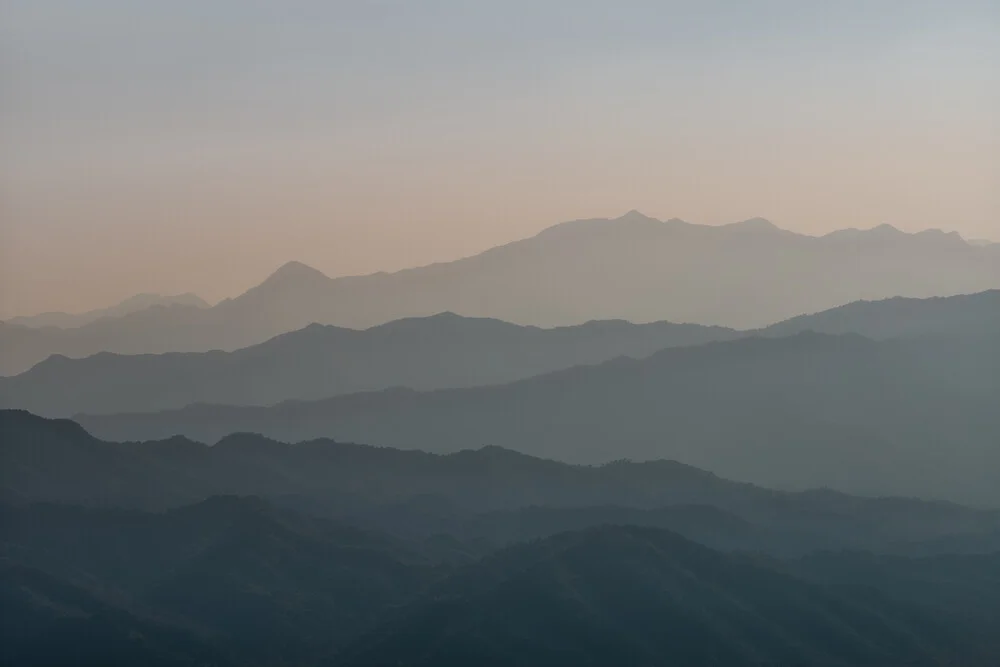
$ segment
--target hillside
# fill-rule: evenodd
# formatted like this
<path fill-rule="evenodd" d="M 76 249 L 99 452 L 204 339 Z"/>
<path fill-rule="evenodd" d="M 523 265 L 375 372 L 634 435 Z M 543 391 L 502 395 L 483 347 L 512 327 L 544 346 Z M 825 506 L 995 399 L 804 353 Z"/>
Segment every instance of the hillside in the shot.
<path fill-rule="evenodd" d="M 103 613 L 81 608 L 97 634 L 110 634 L 112 618 L 122 619 L 114 625 L 158 626 L 162 635 L 172 628 L 175 647 L 183 638 L 202 637 L 238 664 L 290 664 L 326 653 L 368 627 L 389 606 L 406 600 L 440 576 L 434 567 L 392 541 L 360 530 L 277 510 L 253 498 L 217 497 L 163 514 L 37 505 L 24 508 L 4 507 L 1 548 L 4 561 L 41 572 L 70 595 L 73 587 L 93 607 L 111 608 Z M 107 639 L 93 639 L 93 651 L 113 652 L 117 645 Z M 24 653 L 37 656 L 43 653 L 24 636 Z M 57 598 L 53 600 L 71 620 L 73 606 Z M 129 644 L 125 626 L 116 642 Z M 131 630 L 133 634 L 149 635 L 148 630 Z"/>
<path fill-rule="evenodd" d="M 668 532 L 630 527 L 607 527 L 564 534 L 497 554 L 445 581 L 439 588 L 345 652 L 345 665 L 422 665 L 440 667 L 474 664 L 507 665 L 641 665 L 664 664 L 705 665 L 882 665 L 988 664 L 977 653 L 990 644 L 984 620 L 969 622 L 859 588 L 829 588 L 811 584 L 740 557 L 720 554 Z"/>
<path fill-rule="evenodd" d="M 853 333 L 874 339 L 883 339 L 918 336 L 979 335 L 1000 333 L 1000 290 L 996 289 L 975 294 L 919 299 L 897 297 L 876 301 L 859 301 L 811 315 L 802 315 L 767 327 L 760 332 L 764 335 L 785 336 L 810 331 L 835 335 Z"/>

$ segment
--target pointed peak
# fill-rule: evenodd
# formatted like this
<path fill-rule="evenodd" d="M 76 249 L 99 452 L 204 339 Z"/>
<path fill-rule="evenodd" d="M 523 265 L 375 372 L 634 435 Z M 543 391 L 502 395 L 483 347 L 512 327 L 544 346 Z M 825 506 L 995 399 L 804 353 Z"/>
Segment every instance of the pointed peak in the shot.
<path fill-rule="evenodd" d="M 615 219 L 617 222 L 660 222 L 656 219 L 648 216 L 635 209 L 632 209 L 623 215 Z"/>
<path fill-rule="evenodd" d="M 265 280 L 263 284 L 277 284 L 298 283 L 307 281 L 328 280 L 327 276 L 321 272 L 303 263 L 296 261 L 291 261 L 282 265 Z"/>
<path fill-rule="evenodd" d="M 325 277 L 321 272 L 301 262 L 293 260 L 285 263 L 272 274 L 273 276 L 280 275 L 322 275 Z"/>

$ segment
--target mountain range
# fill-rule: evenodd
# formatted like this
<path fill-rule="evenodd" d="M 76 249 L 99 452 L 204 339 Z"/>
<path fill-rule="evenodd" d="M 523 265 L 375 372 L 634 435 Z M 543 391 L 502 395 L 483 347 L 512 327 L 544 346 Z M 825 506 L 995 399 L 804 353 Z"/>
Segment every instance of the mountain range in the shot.
<path fill-rule="evenodd" d="M 999 648 L 994 631 L 1000 616 L 1000 512 L 905 498 L 862 498 L 826 490 L 785 492 L 733 481 L 673 461 L 614 462 L 599 466 L 568 465 L 493 447 L 441 455 L 320 440 L 289 445 L 250 434 L 233 434 L 211 447 L 177 437 L 161 442 L 117 443 L 97 440 L 72 421 L 44 419 L 23 411 L 0 411 L 0 659 L 5 664 L 160 665 L 493 665 L 659 664 L 664 656 L 687 665 L 990 666 Z"/>
<path fill-rule="evenodd" d="M 595 364 L 623 356 L 641 359 L 664 348 L 730 340 L 751 335 L 778 337 L 809 331 L 838 334 L 856 333 L 875 339 L 952 335 L 971 336 L 1000 333 L 1000 289 L 972 295 L 925 299 L 896 298 L 872 302 L 857 302 L 828 311 L 791 319 L 755 332 L 661 322 L 637 326 L 623 321 L 589 322 L 579 326 L 542 329 L 486 319 L 465 318 L 451 313 L 397 321 L 361 331 L 316 324 L 234 352 L 170 353 L 159 355 L 122 355 L 103 353 L 81 359 L 53 356 L 19 376 L 0 379 L 0 407 L 21 408 L 47 416 L 169 410 L 197 403 L 240 405 L 269 405 L 288 400 L 315 400 L 345 394 L 398 387 L 424 390 L 500 384 L 579 365 Z"/>
<path fill-rule="evenodd" d="M 591 322 L 578 326 L 549 329 L 514 325 L 496 320 L 464 318 L 447 312 L 433 317 L 401 320 L 360 331 L 316 324 L 234 352 L 172 353 L 157 355 L 123 355 L 103 353 L 81 359 L 53 356 L 18 376 L 0 379 L 0 406 L 26 409 L 48 416 L 70 416 L 79 412 L 104 413 L 173 409 L 200 402 L 245 405 L 268 405 L 291 399 L 318 399 L 343 394 L 394 387 L 430 389 L 498 384 L 583 364 L 598 363 L 621 356 L 645 357 L 663 348 L 736 338 L 740 333 L 729 329 L 665 323 L 638 325 L 620 321 Z"/>
<path fill-rule="evenodd" d="M 505 544 L 603 524 L 634 524 L 668 528 L 720 548 L 740 548 L 779 553 L 802 553 L 817 549 L 851 548 L 910 554 L 989 551 L 1000 546 L 1000 512 L 912 499 L 855 497 L 828 490 L 787 492 L 731 481 L 676 461 L 618 462 L 586 467 L 542 459 L 493 446 L 444 455 L 319 440 L 289 445 L 251 434 L 231 434 L 211 447 L 179 437 L 161 441 L 122 443 L 99 441 L 71 420 L 47 420 L 23 411 L 0 411 L 0 490 L 6 500 L 20 504 L 43 502 L 159 511 L 220 495 L 261 496 L 296 511 L 362 524 L 409 539 L 424 539 L 439 534 L 455 535 L 470 543 Z"/>
<path fill-rule="evenodd" d="M 465 259 L 388 274 L 335 278 L 293 261 L 237 298 L 210 306 L 194 295 L 138 295 L 110 308 L 77 314 L 47 313 L 0 324 L 0 664 L 183 667 L 566 665 L 781 667 L 993 667 L 1000 648 L 1000 246 L 937 231 L 907 234 L 888 226 L 808 237 L 758 218 L 714 228 L 630 213 L 616 219 L 577 220 Z"/>
<path fill-rule="evenodd" d="M 1000 245 L 972 245 L 956 235 L 933 230 L 912 235 L 884 225 L 871 230 L 842 230 L 819 238 L 779 229 L 761 218 L 718 227 L 691 224 L 678 220 L 658 221 L 634 211 L 619 218 L 582 220 L 559 224 L 536 235 L 464 259 L 386 274 L 333 278 L 295 261 L 284 265 L 257 287 L 209 308 L 178 306 L 148 309 L 66 330 L 31 330 L 9 322 L 0 326 L 0 375 L 17 374 L 55 353 L 78 358 L 103 351 L 135 354 L 239 349 L 315 323 L 362 329 L 401 318 L 425 316 L 447 311 L 539 326 L 572 325 L 595 319 L 622 319 L 639 323 L 665 320 L 754 329 L 801 314 L 821 311 L 861 299 L 944 296 L 994 289 L 1000 284 Z"/>
<path fill-rule="evenodd" d="M 619 458 L 648 459 L 671 458 L 733 478 L 778 487 L 830 487 L 850 492 L 945 498 L 972 504 L 1000 504 L 994 473 L 1000 468 L 1000 382 L 1000 335 L 874 341 L 859 336 L 806 333 L 782 338 L 751 338 L 664 350 L 642 360 L 621 358 L 597 365 L 577 367 L 503 385 L 424 392 L 402 389 L 356 394 L 319 401 L 290 401 L 269 407 L 194 405 L 175 411 L 113 415 L 82 415 L 77 418 L 93 434 L 110 440 L 148 440 L 180 435 L 211 443 L 232 432 L 254 432 L 289 442 L 320 437 L 439 452 L 490 444 L 570 462 L 593 463 Z"/>

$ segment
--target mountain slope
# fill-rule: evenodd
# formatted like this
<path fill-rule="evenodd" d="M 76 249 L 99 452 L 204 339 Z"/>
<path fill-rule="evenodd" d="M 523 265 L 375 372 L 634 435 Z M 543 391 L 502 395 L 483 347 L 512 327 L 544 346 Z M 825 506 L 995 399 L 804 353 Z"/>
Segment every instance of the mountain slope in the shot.
<path fill-rule="evenodd" d="M 993 664 L 998 647 L 988 632 L 995 624 L 997 605 L 989 594 L 997 585 L 996 555 L 914 559 L 832 551 L 790 561 L 717 552 L 664 530 L 607 525 L 511 547 L 463 567 L 429 562 L 406 543 L 338 523 L 276 508 L 256 498 L 218 497 L 163 513 L 50 505 L 0 506 L 0 604 L 4 612 L 2 658 L 13 664 L 285 665 L 290 664 L 656 664 L 664 656 L 684 664 L 854 665 Z"/>
<path fill-rule="evenodd" d="M 99 599 L 89 591 L 34 568 L 3 561 L 0 565 L 0 610 L 4 614 L 0 627 L 0 660 L 1 664 L 29 667 L 48 667 L 54 665 L 74 665 L 92 667 L 128 667 L 141 664 L 151 667 L 220 667 L 237 664 L 195 634 L 138 617 L 120 608 Z"/>
<path fill-rule="evenodd" d="M 767 327 L 760 332 L 764 335 L 786 336 L 809 331 L 831 334 L 859 334 L 869 338 L 882 339 L 913 336 L 958 335 L 979 335 L 1000 333 L 1000 288 L 975 294 L 923 299 L 894 298 L 877 301 L 860 301 L 815 314 L 799 316 Z"/>
<path fill-rule="evenodd" d="M 956 235 L 933 231 L 910 235 L 884 226 L 870 231 L 847 230 L 819 238 L 790 233 L 758 219 L 714 228 L 671 219 L 663 222 L 632 212 L 618 219 L 581 220 L 556 225 L 530 238 L 494 248 L 473 257 L 393 273 L 332 279 L 300 263 L 287 264 L 257 287 L 208 309 L 167 310 L 81 328 L 71 335 L 26 338 L 8 325 L 0 328 L 0 375 L 20 372 L 54 353 L 78 358 L 99 352 L 146 353 L 242 348 L 316 322 L 361 329 L 404 317 L 425 316 L 444 311 L 540 326 L 570 325 L 595 319 L 622 319 L 634 322 L 672 321 L 752 328 L 861 299 L 943 296 L 975 292 L 1000 287 L 1000 246 L 973 246 Z"/>
<path fill-rule="evenodd" d="M 741 335 L 729 329 L 666 323 L 639 325 L 616 321 L 592 322 L 580 326 L 551 329 L 518 326 L 495 320 L 463 318 L 447 312 L 433 317 L 401 320 L 362 331 L 315 325 L 236 352 L 178 353 L 128 356 L 105 353 L 79 360 L 53 356 L 20 376 L 0 379 L 0 406 L 26 409 L 47 416 L 69 416 L 78 412 L 99 413 L 148 411 L 177 408 L 199 402 L 245 405 L 267 405 L 290 399 L 312 399 L 399 386 L 428 389 L 498 384 L 582 364 L 593 364 L 621 356 L 643 357 L 667 347 L 731 339 Z"/>
<path fill-rule="evenodd" d="M 566 534 L 505 551 L 453 576 L 429 595 L 344 654 L 342 662 L 348 665 L 548 665 L 829 665 L 935 665 L 958 659 L 965 664 L 989 664 L 982 652 L 989 642 L 982 622 L 973 628 L 945 614 L 858 589 L 819 587 L 743 559 L 718 553 L 665 531 L 627 527 L 608 527 Z"/>
<path fill-rule="evenodd" d="M 314 402 L 289 402 L 265 409 L 201 405 L 159 413 L 79 417 L 80 424 L 99 437 L 120 440 L 156 439 L 180 434 L 209 443 L 231 432 L 254 432 L 289 441 L 321 437 L 443 452 L 490 444 L 566 461 L 591 463 L 626 457 L 637 459 L 671 458 L 733 478 L 783 488 L 829 487 L 853 493 L 947 498 L 973 504 L 1000 504 L 994 477 L 1000 466 L 1000 413 L 994 407 L 1000 403 L 1000 339 L 993 337 L 874 342 L 857 336 L 802 335 L 775 339 L 756 338 L 665 350 L 643 360 L 622 359 L 591 367 L 579 367 L 502 386 L 428 392 L 398 390 L 354 395 Z"/>
<path fill-rule="evenodd" d="M 230 647 L 239 664 L 300 664 L 311 656 L 326 652 L 371 625 L 386 607 L 407 600 L 439 576 L 434 568 L 393 541 L 350 527 L 276 510 L 254 498 L 219 497 L 161 514 L 39 505 L 20 508 L 4 507 L 0 547 L 5 561 L 32 567 L 68 585 L 88 590 L 123 617 L 148 617 L 173 626 L 193 630 L 217 647 Z"/>

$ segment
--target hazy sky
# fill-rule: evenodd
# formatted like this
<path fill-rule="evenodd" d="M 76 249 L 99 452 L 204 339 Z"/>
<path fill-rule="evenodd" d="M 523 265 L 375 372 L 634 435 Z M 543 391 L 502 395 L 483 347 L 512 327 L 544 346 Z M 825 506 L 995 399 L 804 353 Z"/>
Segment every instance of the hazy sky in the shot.
<path fill-rule="evenodd" d="M 290 258 L 303 261 L 333 275 L 389 270 L 467 255 L 567 219 L 618 215 L 628 210 L 713 224 L 762 215 L 789 229 L 810 233 L 888 223 L 909 231 L 935 227 L 1000 241 L 1000 0 L 710 0 L 672 1 L 503 0 L 401 1 L 183 0 L 0 0 L 0 215 L 0 317 L 51 309 L 80 310 L 109 304 L 137 291 L 196 292 L 211 300 L 238 293 Z"/>

